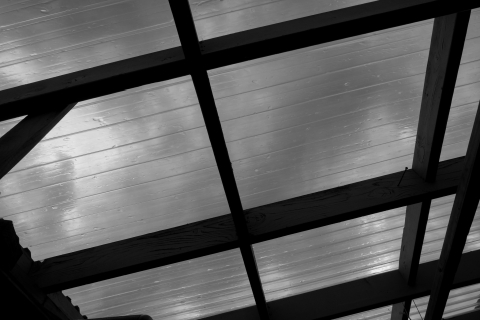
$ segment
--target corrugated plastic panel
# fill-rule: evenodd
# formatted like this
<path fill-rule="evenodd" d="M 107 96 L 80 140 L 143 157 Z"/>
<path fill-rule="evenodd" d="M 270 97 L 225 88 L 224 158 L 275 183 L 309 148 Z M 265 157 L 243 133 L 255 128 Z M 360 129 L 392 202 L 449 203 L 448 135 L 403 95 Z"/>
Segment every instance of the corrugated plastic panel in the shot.
<path fill-rule="evenodd" d="M 447 319 L 456 316 L 470 312 L 480 307 L 479 298 L 480 300 L 480 284 L 470 286 L 461 288 L 450 291 L 443 317 Z M 391 320 L 391 306 L 389 306 L 345 317 L 339 318 L 337 320 Z M 425 318 L 425 314 L 429 299 L 429 296 L 414 300 L 416 305 L 412 304 L 410 311 L 410 320 L 421 320 Z"/>
<path fill-rule="evenodd" d="M 342 283 L 397 269 L 405 216 L 405 207 L 343 222 L 253 245 L 266 296 L 268 301 Z M 448 221 L 453 203 L 454 195 L 434 200 L 431 209 L 421 259 L 421 263 L 439 259 Z M 464 250 L 466 252 L 480 249 L 480 216 L 478 210 Z"/>
<path fill-rule="evenodd" d="M 432 27 L 432 20 L 365 36 L 349 39 L 211 71 L 210 77 L 244 208 L 250 208 L 398 171 L 411 166 Z M 450 158 L 463 148 L 458 131 L 473 120 L 472 114 L 479 99 L 480 75 L 480 11 L 476 10 L 473 15 L 460 73 L 445 144 L 449 146 L 444 151 L 442 158 Z"/>
<path fill-rule="evenodd" d="M 189 0 L 191 5 L 192 14 L 194 15 L 198 35 L 201 40 L 208 39 L 224 35 L 264 26 L 325 12 L 375 1 L 377 0 L 225 0 Z"/>
<path fill-rule="evenodd" d="M 9 173 L 0 182 L 0 216 L 13 221 L 22 245 L 31 249 L 34 259 L 41 259 L 177 226 L 223 214 L 229 212 L 219 174 L 190 77 L 186 77 L 143 87 L 80 103 Z M 0 125 L 2 134 L 16 122 L 10 121 Z"/>
<path fill-rule="evenodd" d="M 183 262 L 88 285 L 64 291 L 65 294 L 71 297 L 74 304 L 79 305 L 81 313 L 91 318 L 135 314 L 149 314 L 153 319 L 164 320 L 184 320 L 201 318 L 215 314 L 225 312 L 255 304 L 240 251 L 236 249 Z"/>

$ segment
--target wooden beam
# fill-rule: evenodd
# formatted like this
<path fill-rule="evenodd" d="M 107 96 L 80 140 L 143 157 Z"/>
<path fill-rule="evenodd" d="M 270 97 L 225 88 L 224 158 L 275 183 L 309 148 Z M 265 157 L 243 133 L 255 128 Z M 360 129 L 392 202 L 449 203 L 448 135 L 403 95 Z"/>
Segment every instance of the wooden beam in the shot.
<path fill-rule="evenodd" d="M 204 120 L 227 200 L 234 223 L 239 243 L 239 247 L 256 304 L 261 319 L 270 320 L 265 297 L 253 249 L 247 241 L 248 234 L 241 201 L 227 147 L 224 137 L 220 119 L 218 114 L 212 89 L 206 69 L 205 69 L 193 18 L 188 0 L 169 0 L 170 5 L 185 56 L 197 95 Z"/>
<path fill-rule="evenodd" d="M 412 169 L 427 182 L 431 182 L 435 179 L 445 134 L 451 104 L 469 22 L 470 10 L 442 17 L 435 18 L 432 35 L 421 106 Z M 408 284 L 414 285 L 425 234 L 431 202 L 432 200 L 428 199 L 420 203 L 409 205 L 406 209 L 406 215 L 399 262 L 399 269 Z M 397 304 L 392 307 L 392 320 L 408 320 L 411 303 L 411 299 Z"/>
<path fill-rule="evenodd" d="M 74 103 L 110 94 L 140 86 L 184 76 L 188 74 L 181 47 L 177 47 L 158 52 L 144 55 L 83 70 L 20 86 L 0 91 L 0 121 L 26 115 L 31 113 L 46 112 L 52 108 L 51 102 L 61 100 L 67 103 Z"/>
<path fill-rule="evenodd" d="M 404 171 L 345 186 L 264 206 L 246 211 L 248 227 L 254 235 L 247 239 L 250 244 L 347 220 L 419 202 L 424 198 L 435 198 L 454 194 L 462 172 L 464 157 L 441 162 L 435 183 L 427 183 L 410 169 L 406 172 L 401 185 L 397 185 Z M 37 285 L 48 292 L 61 290 L 148 269 L 231 249 L 239 246 L 231 214 L 218 217 L 166 230 L 148 234 L 100 246 L 46 259 L 34 275 Z"/>
<path fill-rule="evenodd" d="M 75 105 L 76 103 L 64 104 L 55 99 L 51 104 L 51 109 L 45 113 L 39 114 L 31 114 L 27 116 L 0 138 L 0 179 L 10 171 L 26 154 L 32 150 L 35 146 Z"/>
<path fill-rule="evenodd" d="M 247 210 L 245 212 L 252 243 L 260 242 L 287 235 L 383 211 L 420 202 L 425 199 L 432 199 L 455 193 L 456 188 L 463 166 L 463 157 L 451 160 L 440 162 L 435 183 L 427 183 L 412 170 L 407 170 L 399 187 L 398 183 L 402 177 L 403 171 L 364 181 L 275 203 Z"/>
<path fill-rule="evenodd" d="M 205 67 L 211 69 L 319 44 L 411 23 L 479 7 L 480 3 L 476 0 L 449 1 L 445 0 L 381 0 L 329 12 L 314 15 L 277 24 L 202 41 L 200 45 Z M 187 67 L 180 46 L 159 52 L 124 60 L 37 82 L 2 91 L 0 95 L 0 121 L 28 114 L 40 107 L 46 112 L 50 101 L 58 98 L 67 99 L 66 102 L 77 102 L 139 86 L 187 75 Z"/>
<path fill-rule="evenodd" d="M 480 112 L 477 113 L 467 151 L 466 159 L 461 181 L 458 187 L 445 237 L 432 291 L 425 317 L 426 320 L 442 319 L 451 284 L 453 282 L 466 240 L 480 200 Z"/>
<path fill-rule="evenodd" d="M 273 320 L 322 320 L 333 319 L 386 306 L 408 299 L 414 299 L 429 295 L 432 289 L 432 285 L 438 260 L 422 264 L 420 264 L 416 286 L 409 286 L 404 280 L 401 274 L 396 270 L 333 286 L 268 302 Z M 462 255 L 459 270 L 452 284 L 451 289 L 472 285 L 480 282 L 480 251 L 474 251 Z M 252 311 L 253 307 L 245 308 L 206 318 L 204 320 L 235 320 L 248 319 L 257 320 Z"/>
<path fill-rule="evenodd" d="M 78 307 L 74 307 L 68 299 L 60 292 L 55 292 L 50 294 L 46 294 L 35 285 L 30 275 L 38 265 L 31 259 L 29 251 L 20 246 L 19 239 L 15 232 L 12 221 L 0 219 L 0 254 L 2 257 L 2 262 L 0 266 L 0 282 L 3 284 L 2 289 L 3 290 L 2 299 L 11 293 L 4 292 L 7 286 L 12 291 L 19 303 L 23 304 L 33 312 L 39 313 L 35 318 L 57 320 L 76 320 L 84 318 L 79 311 Z M 17 317 L 22 319 L 25 317 Z"/>
<path fill-rule="evenodd" d="M 428 182 L 434 181 L 440 157 L 450 109 L 467 32 L 470 16 L 470 10 L 434 19 L 434 24 L 423 92 L 414 154 L 413 169 Z"/>

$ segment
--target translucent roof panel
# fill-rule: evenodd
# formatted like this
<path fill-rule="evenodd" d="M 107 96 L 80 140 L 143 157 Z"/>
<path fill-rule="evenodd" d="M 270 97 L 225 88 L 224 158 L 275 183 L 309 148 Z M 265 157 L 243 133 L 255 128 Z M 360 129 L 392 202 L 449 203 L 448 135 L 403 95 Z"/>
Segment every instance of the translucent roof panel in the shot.
<path fill-rule="evenodd" d="M 273 24 L 321 13 L 375 1 L 376 0 L 216 0 L 212 1 L 196 0 L 189 0 L 195 21 L 198 36 L 202 40 Z"/>
<path fill-rule="evenodd" d="M 0 90 L 116 61 L 173 47 L 180 45 L 170 8 L 167 0 L 58 0 L 52 1 L 32 0 L 30 1 L 2 1 L 0 8 Z"/>
<path fill-rule="evenodd" d="M 398 263 L 405 216 L 405 207 L 375 214 L 272 240 L 254 245 L 254 250 L 261 278 L 266 296 L 269 301 L 318 289 L 389 271 L 398 269 Z M 421 259 L 421 263 L 439 259 L 445 233 L 453 203 L 454 195 L 433 200 L 423 247 Z M 480 249 L 480 215 L 478 210 L 463 252 L 467 252 Z"/>
<path fill-rule="evenodd" d="M 432 28 L 432 20 L 358 37 L 352 38 L 210 71 L 210 78 L 244 208 L 250 208 L 402 170 L 407 166 L 411 166 Z"/>
<path fill-rule="evenodd" d="M 478 301 L 480 297 L 480 284 L 470 286 L 461 288 L 450 291 L 443 317 L 448 319 L 448 318 L 467 313 L 472 311 L 476 308 L 480 307 L 480 303 Z M 391 306 L 390 306 L 356 314 L 349 316 L 336 319 L 338 320 L 391 320 Z M 416 299 L 414 300 L 416 304 L 412 303 L 409 315 L 411 320 L 420 320 L 424 319 L 427 306 L 429 300 L 429 296 Z"/>
<path fill-rule="evenodd" d="M 452 108 L 449 116 L 448 125 L 449 129 L 447 131 L 444 145 L 442 151 L 441 160 L 446 160 L 461 156 L 465 156 L 475 117 L 480 99 L 480 9 L 475 9 L 472 13 L 468 28 L 467 39 L 462 56 L 462 63 L 460 67 L 456 82 L 456 87 L 452 103 Z"/>
<path fill-rule="evenodd" d="M 309 48 L 209 71 L 210 78 L 244 208 L 250 208 L 398 171 L 411 166 L 432 29 L 432 20 Z M 461 155 L 471 128 L 480 96 L 480 10 L 473 11 L 446 137 L 442 160 Z"/>
<path fill-rule="evenodd" d="M 74 305 L 78 305 L 82 314 L 92 318 L 137 314 L 149 314 L 153 319 L 170 320 L 180 320 L 197 319 L 216 314 L 250 306 L 255 304 L 253 296 L 239 250 L 235 249 L 217 254 L 207 256 L 133 274 L 71 289 L 65 290 L 64 294 L 70 296 Z"/>
<path fill-rule="evenodd" d="M 0 216 L 13 221 L 22 245 L 31 249 L 34 259 L 41 259 L 177 226 L 209 218 L 229 212 L 219 174 L 190 76 L 138 88 L 80 103 L 8 174 L 0 180 Z M 0 123 L 0 132 L 5 133 L 16 121 Z"/>

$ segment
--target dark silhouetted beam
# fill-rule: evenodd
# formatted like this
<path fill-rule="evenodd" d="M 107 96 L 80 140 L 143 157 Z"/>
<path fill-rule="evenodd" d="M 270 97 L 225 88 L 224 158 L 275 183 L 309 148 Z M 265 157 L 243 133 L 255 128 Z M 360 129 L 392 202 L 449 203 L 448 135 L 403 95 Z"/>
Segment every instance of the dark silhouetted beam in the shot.
<path fill-rule="evenodd" d="M 465 11 L 456 14 L 435 18 L 424 85 L 412 169 L 428 182 L 433 182 L 436 175 L 456 81 L 468 27 L 470 15 L 470 11 Z M 425 234 L 431 204 L 432 200 L 428 199 L 420 203 L 409 205 L 406 209 L 406 215 L 401 247 L 399 265 L 400 271 L 408 283 L 413 285 L 415 280 Z M 408 320 L 411 303 L 411 299 L 394 305 L 392 309 L 392 315 L 391 320 Z"/>
<path fill-rule="evenodd" d="M 205 69 L 211 69 L 319 44 L 411 23 L 479 7 L 480 2 L 476 0 L 451 1 L 447 0 L 381 0 L 368 3 L 263 27 L 207 40 L 200 43 Z M 48 102 L 57 97 L 70 99 L 66 102 L 77 102 L 120 91 L 130 88 L 186 75 L 188 72 L 181 48 L 179 47 L 120 61 L 2 91 L 0 95 L 0 121 L 10 118 L 25 115 L 39 108 L 48 109 Z"/>
<path fill-rule="evenodd" d="M 457 269 L 468 234 L 477 209 L 480 197 L 480 112 L 477 112 L 467 151 L 464 169 L 462 175 L 461 182 L 459 183 L 444 241 L 440 258 L 435 274 L 435 280 L 426 313 L 425 320 L 438 320 L 442 319 L 443 314 L 450 288 L 456 273 L 458 274 Z"/>
<path fill-rule="evenodd" d="M 227 200 L 233 219 L 236 231 L 239 241 L 239 246 L 250 284 L 260 317 L 264 320 L 269 320 L 269 316 L 262 284 L 253 250 L 250 244 L 245 241 L 248 237 L 248 233 L 244 216 L 243 209 L 227 147 L 223 134 L 221 123 L 217 110 L 207 71 L 204 67 L 198 39 L 193 18 L 188 0 L 169 0 L 170 5 L 187 63 L 197 95 L 198 99 L 221 179 Z"/>
<path fill-rule="evenodd" d="M 39 141 L 73 108 L 75 103 L 69 105 L 60 103 L 56 100 L 50 103 L 51 109 L 42 114 L 32 114 L 27 116 L 0 138 L 0 179 L 4 176 L 29 152 L 35 147 Z"/>
<path fill-rule="evenodd" d="M 427 183 L 411 170 L 407 170 L 400 186 L 396 186 L 404 171 L 284 201 L 260 207 L 247 211 L 247 225 L 255 236 L 247 239 L 250 244 L 347 220 L 419 202 L 424 198 L 437 198 L 455 193 L 463 167 L 464 157 L 441 162 L 435 183 Z M 49 292 L 61 290 L 148 269 L 223 251 L 235 248 L 239 246 L 232 216 L 230 214 L 166 230 L 140 236 L 47 259 L 41 265 L 35 276 L 38 286 Z"/>

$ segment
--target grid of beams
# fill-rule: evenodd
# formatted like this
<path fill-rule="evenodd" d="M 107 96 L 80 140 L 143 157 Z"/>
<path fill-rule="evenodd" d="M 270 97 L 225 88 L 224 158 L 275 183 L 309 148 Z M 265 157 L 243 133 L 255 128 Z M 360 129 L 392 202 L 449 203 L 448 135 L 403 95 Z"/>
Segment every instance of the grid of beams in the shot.
<path fill-rule="evenodd" d="M 79 101 L 146 84 L 191 74 L 226 194 L 231 214 L 200 222 L 46 260 L 34 277 L 38 286 L 48 292 L 110 278 L 166 264 L 239 247 L 243 257 L 258 309 L 247 308 L 211 318 L 242 318 L 246 316 L 261 319 L 286 319 L 293 316 L 299 319 L 320 319 L 337 317 L 411 299 L 432 293 L 426 319 L 441 319 L 449 289 L 480 282 L 478 270 L 479 253 L 461 254 L 478 202 L 477 187 L 480 169 L 477 164 L 480 135 L 480 118 L 478 114 L 466 158 L 438 162 L 469 17 L 469 10 L 480 6 L 479 1 L 409 0 L 383 0 L 199 42 L 187 0 L 171 0 L 171 5 L 182 47 L 142 56 L 7 90 L 0 93 L 1 120 L 23 115 L 29 115 L 0 140 L 2 177 Z M 245 211 L 242 207 L 208 76 L 207 70 L 266 56 L 436 17 L 449 15 L 436 19 L 422 105 L 413 169 L 406 172 L 401 188 L 396 184 L 402 173 L 394 174 Z M 403 241 L 408 243 L 408 256 L 401 259 L 400 273 L 396 271 L 368 278 L 367 283 L 378 283 L 369 301 L 357 302 L 351 297 L 351 307 L 328 302 L 320 311 L 314 301 L 367 290 L 361 280 L 267 303 L 250 244 L 410 204 L 407 216 L 417 216 L 407 226 Z M 459 188 L 440 261 L 418 266 L 419 253 L 431 199 L 457 192 Z M 126 263 L 88 264 L 82 260 L 115 261 L 111 255 L 121 251 L 124 258 L 129 249 L 136 259 L 122 259 Z M 438 262 L 441 266 L 432 285 L 421 282 L 432 278 Z M 179 252 L 176 236 L 188 241 Z M 84 270 L 72 270 L 72 266 L 82 265 Z M 50 101 L 62 101 L 51 105 Z M 295 315 L 288 314 L 295 309 Z"/>

